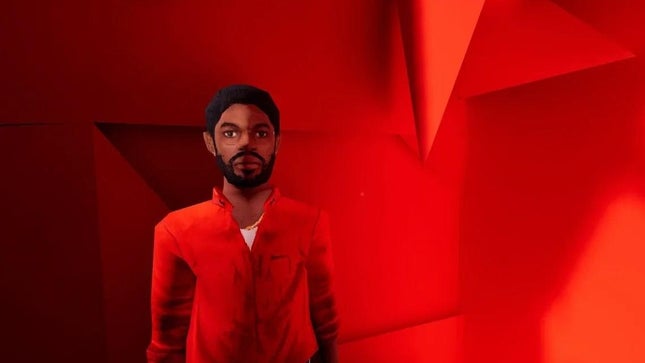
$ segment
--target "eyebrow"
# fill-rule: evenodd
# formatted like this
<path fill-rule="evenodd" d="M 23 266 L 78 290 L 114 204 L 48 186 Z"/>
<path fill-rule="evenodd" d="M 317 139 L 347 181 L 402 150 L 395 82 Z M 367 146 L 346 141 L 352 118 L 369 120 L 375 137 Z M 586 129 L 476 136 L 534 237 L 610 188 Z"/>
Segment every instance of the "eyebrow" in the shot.
<path fill-rule="evenodd" d="M 239 126 L 235 124 L 228 122 L 223 122 L 220 124 L 220 128 L 228 127 L 239 128 Z"/>
<path fill-rule="evenodd" d="M 237 129 L 241 128 L 239 126 L 233 123 L 229 122 L 223 122 L 220 124 L 220 128 L 229 127 L 235 128 Z M 254 126 L 254 129 L 263 128 L 270 128 L 270 124 L 266 123 L 261 123 Z"/>

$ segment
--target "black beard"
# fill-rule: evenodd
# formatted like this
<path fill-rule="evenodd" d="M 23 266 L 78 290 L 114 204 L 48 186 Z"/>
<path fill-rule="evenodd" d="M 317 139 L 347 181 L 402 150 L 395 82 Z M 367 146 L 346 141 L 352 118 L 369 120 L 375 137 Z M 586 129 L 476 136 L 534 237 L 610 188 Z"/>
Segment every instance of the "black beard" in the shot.
<path fill-rule="evenodd" d="M 252 152 L 240 152 L 230 159 L 228 163 L 225 163 L 220 153 L 216 154 L 216 162 L 218 167 L 228 182 L 238 188 L 243 189 L 256 187 L 268 182 L 271 176 L 275 161 L 275 153 L 272 153 L 268 164 L 259 154 Z M 233 164 L 234 160 L 249 154 L 261 160 L 261 172 L 256 176 L 252 178 L 248 178 L 235 174 Z"/>

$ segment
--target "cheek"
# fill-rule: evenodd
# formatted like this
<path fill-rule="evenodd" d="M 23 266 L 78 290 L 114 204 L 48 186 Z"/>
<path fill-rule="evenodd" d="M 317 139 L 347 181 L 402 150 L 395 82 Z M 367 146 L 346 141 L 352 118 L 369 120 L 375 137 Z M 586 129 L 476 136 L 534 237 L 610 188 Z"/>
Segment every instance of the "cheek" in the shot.
<path fill-rule="evenodd" d="M 268 147 L 266 147 L 259 150 L 258 151 L 265 159 L 268 162 L 273 154 L 275 150 L 276 149 L 272 146 Z"/>
<path fill-rule="evenodd" d="M 226 159 L 229 158 L 233 155 L 234 155 L 236 150 L 235 146 L 229 145 L 224 144 L 220 142 L 215 142 L 214 146 L 217 151 L 218 154 L 223 156 L 225 160 Z"/>
<path fill-rule="evenodd" d="M 224 151 L 218 149 L 217 157 L 221 157 L 221 158 L 224 163 L 228 165 L 230 163 L 231 159 L 234 155 L 234 154 Z"/>

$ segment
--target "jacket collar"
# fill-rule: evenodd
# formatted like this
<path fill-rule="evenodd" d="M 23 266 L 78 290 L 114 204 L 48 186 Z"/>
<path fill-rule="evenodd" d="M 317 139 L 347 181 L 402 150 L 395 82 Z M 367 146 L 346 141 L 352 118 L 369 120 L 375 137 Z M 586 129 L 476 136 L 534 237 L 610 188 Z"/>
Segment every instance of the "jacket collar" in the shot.
<path fill-rule="evenodd" d="M 233 207 L 230 201 L 225 197 L 220 188 L 214 186 L 212 196 L 212 202 L 217 206 L 231 211 Z M 272 187 L 272 190 L 270 194 L 264 204 L 264 209 L 270 206 L 274 205 L 281 195 L 279 189 L 276 187 Z"/>

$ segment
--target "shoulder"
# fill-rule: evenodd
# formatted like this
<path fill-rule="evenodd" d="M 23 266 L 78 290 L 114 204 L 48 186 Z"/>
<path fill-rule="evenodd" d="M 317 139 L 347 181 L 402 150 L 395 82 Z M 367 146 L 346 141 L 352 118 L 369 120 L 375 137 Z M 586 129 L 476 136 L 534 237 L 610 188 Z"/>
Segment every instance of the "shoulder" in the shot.
<path fill-rule="evenodd" d="M 206 201 L 189 206 L 170 212 L 159 222 L 157 226 L 163 226 L 172 232 L 178 232 L 189 229 L 193 226 L 199 225 L 212 219 L 216 212 L 216 207 L 211 200 Z"/>
<path fill-rule="evenodd" d="M 291 213 L 305 215 L 313 216 L 317 216 L 321 211 L 321 209 L 317 207 L 307 203 L 285 196 L 281 196 L 279 203 L 280 208 Z"/>
<path fill-rule="evenodd" d="M 326 213 L 319 207 L 285 196 L 281 196 L 276 206 L 276 211 L 280 213 L 281 217 L 293 223 L 312 226 L 316 224 L 320 217 Z"/>

